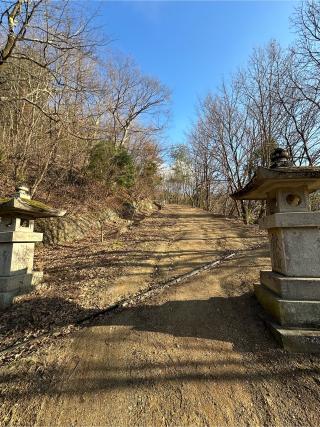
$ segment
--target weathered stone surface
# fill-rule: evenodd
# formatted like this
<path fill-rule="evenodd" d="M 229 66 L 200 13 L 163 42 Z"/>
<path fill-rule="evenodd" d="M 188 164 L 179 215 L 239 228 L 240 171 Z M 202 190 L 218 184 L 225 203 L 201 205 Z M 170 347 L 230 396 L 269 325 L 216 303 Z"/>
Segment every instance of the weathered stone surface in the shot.
<path fill-rule="evenodd" d="M 259 220 L 259 225 L 261 229 L 284 228 L 313 228 L 320 227 L 320 212 L 300 212 L 276 213 L 267 216 Z"/>
<path fill-rule="evenodd" d="M 0 292 L 9 292 L 11 291 L 15 293 L 15 295 L 27 293 L 42 282 L 43 276 L 43 272 L 39 271 L 35 271 L 32 273 L 7 276 L 0 276 Z"/>
<path fill-rule="evenodd" d="M 279 324 L 284 326 L 309 327 L 320 327 L 320 301 L 304 300 L 289 300 L 283 299 L 262 285 L 255 285 L 255 293 L 258 300 L 263 307 Z"/>
<path fill-rule="evenodd" d="M 18 275 L 6 276 L 0 277 L 0 292 L 3 292 L 16 291 L 24 287 L 24 285 L 26 274 L 20 274 Z"/>
<path fill-rule="evenodd" d="M 44 275 L 43 271 L 33 271 L 31 281 L 31 286 L 32 288 L 37 286 L 42 283 L 43 279 L 43 275 Z M 27 286 L 29 282 L 27 280 L 26 286 Z"/>
<path fill-rule="evenodd" d="M 267 326 L 276 339 L 284 349 L 290 352 L 307 353 L 320 353 L 320 330 L 314 329 L 285 328 L 282 327 L 270 321 L 265 321 Z"/>
<path fill-rule="evenodd" d="M 14 297 L 18 295 L 18 293 L 16 292 L 11 291 L 7 292 L 0 292 L 0 310 L 3 310 L 7 308 L 12 304 Z"/>
<path fill-rule="evenodd" d="M 34 243 L 20 243 L 14 244 L 8 243 L 4 243 L 0 245 L 0 276 L 18 275 L 25 273 L 31 273 L 33 267 Z"/>
<path fill-rule="evenodd" d="M 231 196 L 237 200 L 267 200 L 267 216 L 259 221 L 261 228 L 268 230 L 271 251 L 272 271 L 264 271 L 260 272 L 261 285 L 255 286 L 255 293 L 259 301 L 269 315 L 279 323 L 282 327 L 273 327 L 274 332 L 284 347 L 292 351 L 320 351 L 320 212 L 311 212 L 309 194 L 320 188 L 320 167 L 292 167 L 289 154 L 285 149 L 277 148 L 271 155 L 272 164 L 271 168 L 259 167 L 250 182 L 242 189 Z M 304 329 L 313 327 L 318 330 L 310 332 Z M 283 328 L 283 326 L 292 326 L 292 328 Z"/>
<path fill-rule="evenodd" d="M 299 188 L 304 187 L 310 193 L 320 188 L 320 167 L 293 167 L 277 168 L 271 169 L 262 167 L 258 167 L 256 173 L 252 179 L 244 188 L 237 192 L 232 194 L 232 197 L 237 200 L 265 200 L 276 197 L 276 190 L 287 188 Z"/>
<path fill-rule="evenodd" d="M 32 232 L 34 229 L 34 220 L 30 219 L 24 219 L 17 217 L 2 217 L 0 223 L 0 232 L 2 233 L 12 231 Z"/>
<path fill-rule="evenodd" d="M 276 273 L 277 272 L 262 270 L 264 271 L 260 271 L 260 278 L 261 284 L 267 287 L 278 295 L 284 299 L 303 300 L 320 300 L 320 278 L 289 277 Z"/>
<path fill-rule="evenodd" d="M 35 200 L 31 200 L 30 197 L 26 197 L 25 191 L 24 194 L 16 193 L 12 198 L 0 200 L 0 217 L 16 217 L 37 218 L 56 217 L 60 217 L 65 215 L 66 211 L 58 210 L 46 205 L 43 203 Z"/>
<path fill-rule="evenodd" d="M 294 212 L 305 212 L 310 211 L 310 206 L 309 193 L 307 187 L 293 187 L 289 188 L 283 188 L 276 191 L 275 198 L 276 202 L 274 212 L 280 213 L 281 212 L 292 212 L 294 209 Z"/>
<path fill-rule="evenodd" d="M 88 231 L 96 234 L 98 239 L 99 233 L 96 231 L 100 229 L 99 219 L 106 223 L 106 231 L 111 226 L 116 225 L 119 230 L 125 230 L 131 222 L 122 218 L 114 211 L 110 209 L 107 209 L 102 211 L 97 211 L 93 210 L 79 214 L 70 215 L 62 218 L 47 218 L 38 220 L 36 224 L 36 230 L 42 232 L 44 244 L 58 244 L 83 238 L 88 234 Z"/>
<path fill-rule="evenodd" d="M 37 271 L 30 273 L 26 273 L 15 275 L 4 276 L 0 276 L 0 310 L 6 309 L 11 305 L 13 301 L 16 296 L 25 294 L 30 292 L 42 281 L 43 277 L 43 272 L 39 271 Z"/>
<path fill-rule="evenodd" d="M 320 231 L 316 228 L 302 228 L 273 228 L 268 230 L 270 242 L 272 267 L 273 271 L 280 273 L 287 276 L 300 277 L 320 277 Z"/>
<path fill-rule="evenodd" d="M 23 242 L 41 242 L 43 237 L 42 233 L 33 232 L 31 231 L 27 232 L 23 231 L 10 231 L 6 232 L 0 232 L 0 243 L 5 242 L 12 242 L 16 243 Z"/>

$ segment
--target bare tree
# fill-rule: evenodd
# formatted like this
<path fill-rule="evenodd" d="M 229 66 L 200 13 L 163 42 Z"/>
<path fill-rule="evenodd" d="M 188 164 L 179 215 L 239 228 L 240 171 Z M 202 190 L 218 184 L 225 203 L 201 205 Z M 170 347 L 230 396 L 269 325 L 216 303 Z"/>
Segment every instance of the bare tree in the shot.
<path fill-rule="evenodd" d="M 83 20 L 74 8 L 69 7 L 69 1 L 65 0 L 58 2 L 46 0 L 2 0 L 0 7 L 0 67 L 4 64 L 11 58 L 33 62 L 42 67 L 48 67 L 58 60 L 65 56 L 70 51 L 87 49 L 88 53 L 99 42 L 96 38 L 92 37 L 92 28 L 89 27 L 90 20 Z M 38 55 L 39 50 L 42 50 L 42 56 Z"/>
<path fill-rule="evenodd" d="M 31 1 L 17 0 L 15 1 L 2 1 L 0 12 L 1 44 L 0 51 L 0 66 L 4 64 L 15 52 L 16 49 L 20 42 L 28 38 L 27 33 L 32 19 L 43 0 Z"/>
<path fill-rule="evenodd" d="M 298 37 L 294 46 L 284 51 L 277 42 L 272 41 L 265 46 L 253 50 L 246 67 L 237 73 L 228 85 L 224 84 L 212 94 L 208 94 L 202 101 L 197 112 L 197 119 L 188 139 L 194 155 L 192 158 L 195 184 L 196 190 L 208 186 L 205 182 L 221 182 L 222 193 L 229 194 L 243 187 L 252 176 L 257 166 L 269 166 L 271 151 L 277 146 L 287 146 L 295 165 L 317 165 L 320 160 L 320 72 L 320 1 L 308 0 L 299 5 L 293 20 Z M 239 215 L 247 222 L 251 219 L 252 215 L 260 215 L 263 211 L 263 204 L 248 202 L 234 203 L 234 207 Z M 207 188 L 206 194 L 214 200 L 214 193 Z"/>
<path fill-rule="evenodd" d="M 169 95 L 168 89 L 158 81 L 152 78 L 143 75 L 133 62 L 127 59 L 109 62 L 106 67 L 104 93 L 107 117 L 112 135 L 115 145 L 120 146 L 125 145 L 128 141 L 130 134 L 139 133 L 146 133 L 150 136 L 155 133 L 159 132 L 163 127 L 165 123 L 162 119 L 166 118 Z"/>
<path fill-rule="evenodd" d="M 245 70 L 239 73 L 237 79 L 237 84 L 241 93 L 241 102 L 248 115 L 248 125 L 251 127 L 256 139 L 255 144 L 259 152 L 260 163 L 265 166 L 269 165 L 271 151 L 275 148 L 275 141 L 280 140 L 281 130 L 283 125 L 284 113 L 279 103 L 276 89 L 278 83 L 276 69 L 282 53 L 281 49 L 277 43 L 272 41 L 264 48 L 254 49 L 247 66 Z"/>

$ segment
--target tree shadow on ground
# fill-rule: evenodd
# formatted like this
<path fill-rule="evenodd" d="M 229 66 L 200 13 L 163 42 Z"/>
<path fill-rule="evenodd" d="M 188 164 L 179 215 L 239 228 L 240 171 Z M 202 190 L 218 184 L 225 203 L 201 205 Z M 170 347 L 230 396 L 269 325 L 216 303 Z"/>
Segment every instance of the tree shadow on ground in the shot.
<path fill-rule="evenodd" d="M 47 379 L 36 375 L 24 365 L 19 372 L 5 371 L 0 374 L 0 383 L 5 387 L 3 394 L 6 398 L 18 400 L 40 394 L 50 396 L 93 394 L 104 391 L 135 389 L 141 387 L 153 387 L 158 384 L 173 383 L 179 384 L 197 381 L 215 384 L 219 382 L 262 382 L 266 380 L 285 381 L 290 378 L 296 383 L 316 374 L 317 360 L 316 356 L 284 353 L 277 345 L 259 318 L 260 308 L 252 293 L 248 292 L 238 296 L 222 297 L 214 297 L 204 300 L 188 300 L 168 301 L 161 304 L 147 303 L 138 306 L 125 308 L 119 312 L 102 314 L 83 325 L 83 330 L 80 334 L 82 344 L 78 349 L 79 353 L 72 355 L 72 361 L 63 368 L 63 377 L 60 367 L 54 364 L 47 367 L 55 378 L 68 378 L 67 381 L 51 382 L 49 373 Z M 88 317 L 94 313 L 90 310 L 86 310 L 69 301 L 46 301 L 39 299 L 37 303 L 46 309 L 57 303 L 62 311 L 77 312 L 79 316 Z M 156 336 L 142 337 L 144 333 L 163 334 L 182 339 L 162 339 Z M 60 316 L 60 325 L 68 324 L 67 318 Z M 237 352 L 244 353 L 244 357 L 236 357 Z M 109 326 L 120 326 L 110 332 Z M 25 384 L 22 388 L 16 384 Z M 137 359 L 135 353 L 141 354 Z M 163 355 L 157 356 L 158 351 Z"/>
<path fill-rule="evenodd" d="M 277 345 L 264 325 L 259 315 L 262 311 L 253 294 L 249 292 L 239 296 L 221 297 L 213 297 L 206 300 L 193 300 L 169 301 L 159 305 L 146 305 L 128 308 L 115 316 L 98 318 L 94 324 L 130 326 L 136 331 L 157 332 L 171 335 L 177 337 L 189 337 L 201 339 L 220 341 L 231 343 L 236 351 L 245 352 L 254 352 L 277 347 Z"/>
<path fill-rule="evenodd" d="M 6 398 L 17 398 L 41 394 L 51 395 L 92 393 L 133 388 L 144 386 L 152 387 L 158 383 L 174 382 L 178 383 L 198 381 L 221 382 L 259 382 L 268 379 L 280 380 L 290 378 L 295 381 L 315 374 L 316 358 L 311 359 L 309 355 L 284 354 L 271 337 L 259 317 L 260 308 L 250 292 L 239 296 L 223 297 L 213 297 L 206 300 L 188 300 L 170 301 L 157 305 L 153 304 L 127 308 L 112 315 L 101 315 L 85 326 L 82 337 L 83 346 L 90 349 L 77 372 L 77 367 L 80 360 L 78 353 L 73 355 L 75 363 L 65 367 L 68 380 L 59 385 L 52 383 L 45 384 L 42 379 L 32 378 L 28 372 L 23 376 L 10 373 L 0 375 L 0 383 L 11 383 L 13 387 L 5 391 Z M 165 340 L 166 348 L 159 346 L 158 351 L 163 353 L 160 359 L 150 350 L 158 346 L 162 339 L 150 336 L 143 340 L 140 333 L 158 333 L 183 338 L 192 338 L 179 340 L 179 350 L 173 343 L 178 341 Z M 129 326 L 134 332 L 113 329 L 111 335 L 109 329 L 102 333 L 100 326 Z M 18 389 L 13 385 L 21 380 L 27 383 L 26 389 Z M 110 344 L 114 350 L 118 345 L 122 351 L 115 350 L 115 356 L 119 353 L 121 357 L 110 357 Z M 245 359 L 235 357 L 233 351 L 246 353 Z M 144 357 L 134 358 L 136 350 Z M 90 311 L 82 310 L 82 315 L 90 315 Z M 222 342 L 232 344 L 232 348 L 222 345 Z M 105 348 L 105 357 L 101 353 L 101 349 Z M 307 362 L 303 367 L 298 361 Z M 70 303 L 66 302 L 66 307 L 71 308 Z M 97 360 L 96 353 L 101 354 Z M 54 374 L 56 367 L 52 366 Z M 82 380 L 85 371 L 85 381 Z M 64 303 L 59 301 L 60 307 Z"/>
<path fill-rule="evenodd" d="M 0 352 L 21 339 L 35 336 L 39 333 L 46 334 L 65 326 L 75 324 L 83 319 L 93 315 L 99 311 L 96 309 L 87 309 L 73 302 L 63 298 L 51 297 L 43 298 L 39 297 L 17 302 L 6 310 L 0 313 Z"/>
<path fill-rule="evenodd" d="M 89 325 L 114 325 L 131 326 L 135 331 L 157 332 L 179 337 L 189 337 L 229 342 L 233 344 L 234 350 L 247 352 L 260 350 L 275 345 L 259 317 L 260 307 L 251 292 L 239 296 L 223 297 L 214 297 L 204 300 L 169 301 L 159 305 L 140 305 L 133 307 L 123 308 L 121 312 L 110 315 L 103 313 L 96 317 L 101 311 L 93 308 L 88 310 L 74 302 L 61 298 L 34 298 L 14 305 L 0 316 L 0 334 L 14 330 L 22 334 L 40 329 L 47 331 L 72 324 L 79 323 L 84 319 L 93 318 Z M 15 314 L 13 318 L 11 311 Z"/>

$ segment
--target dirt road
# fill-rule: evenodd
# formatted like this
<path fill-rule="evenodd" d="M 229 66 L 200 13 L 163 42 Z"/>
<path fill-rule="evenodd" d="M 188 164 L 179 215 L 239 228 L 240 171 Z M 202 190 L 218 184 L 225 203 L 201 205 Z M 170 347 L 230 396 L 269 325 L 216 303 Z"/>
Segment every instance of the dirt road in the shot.
<path fill-rule="evenodd" d="M 127 252 L 126 267 L 121 274 L 108 284 L 108 292 L 104 293 L 107 302 L 147 287 L 149 283 L 163 282 L 219 258 L 230 250 L 237 250 L 236 256 L 213 270 L 204 272 L 181 284 L 170 287 L 159 294 L 140 303 L 133 303 L 120 312 L 100 316 L 81 330 L 58 343 L 53 344 L 42 356 L 42 381 L 32 382 L 32 370 L 19 371 L 15 365 L 4 370 L 1 378 L 3 385 L 2 425 L 97 426 L 233 426 L 237 425 L 314 426 L 320 425 L 320 386 L 319 356 L 289 354 L 280 349 L 259 319 L 260 308 L 252 294 L 252 286 L 258 279 L 258 270 L 270 267 L 267 246 L 256 247 L 266 239 L 253 227 L 245 227 L 237 222 L 212 216 L 201 210 L 184 207 L 170 206 L 141 224 L 136 248 Z M 8 412 L 8 401 L 12 406 Z"/>

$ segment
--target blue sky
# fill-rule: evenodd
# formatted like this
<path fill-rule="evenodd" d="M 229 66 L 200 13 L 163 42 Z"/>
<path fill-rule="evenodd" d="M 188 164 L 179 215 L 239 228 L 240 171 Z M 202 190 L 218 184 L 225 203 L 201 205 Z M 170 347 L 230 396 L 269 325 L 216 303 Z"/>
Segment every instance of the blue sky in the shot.
<path fill-rule="evenodd" d="M 98 23 L 112 39 L 112 49 L 133 57 L 144 73 L 157 77 L 172 90 L 171 118 L 166 135 L 166 146 L 185 142 L 185 133 L 194 117 L 195 105 L 198 98 L 217 87 L 223 78 L 227 78 L 241 66 L 245 64 L 253 48 L 265 44 L 271 39 L 276 39 L 285 47 L 295 38 L 290 27 L 289 19 L 297 2 L 291 1 L 151 1 L 92 1 L 90 7 L 99 9 Z"/>

